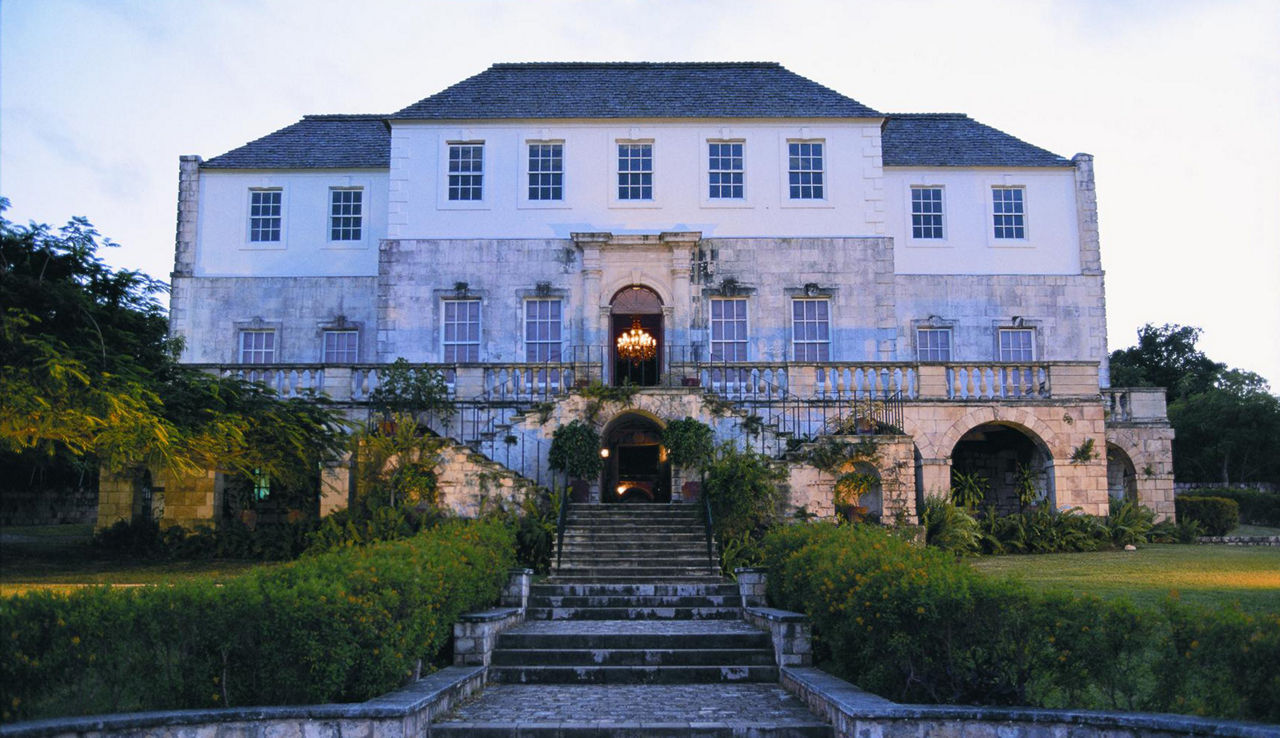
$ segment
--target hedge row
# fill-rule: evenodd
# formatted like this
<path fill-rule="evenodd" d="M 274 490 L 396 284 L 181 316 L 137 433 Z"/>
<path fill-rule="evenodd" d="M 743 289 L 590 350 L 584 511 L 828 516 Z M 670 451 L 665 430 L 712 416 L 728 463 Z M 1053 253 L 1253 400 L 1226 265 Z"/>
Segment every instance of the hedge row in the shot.
<path fill-rule="evenodd" d="M 1167 601 L 1160 609 L 1140 609 L 1129 603 L 1063 593 L 1039 593 L 1010 580 L 986 577 L 946 552 L 913 545 L 875 527 L 798 524 L 773 531 L 764 541 L 764 564 L 769 567 L 769 598 L 775 606 L 807 613 L 813 622 L 817 658 L 838 675 L 895 701 L 1162 711 L 1280 721 L 1280 616 L 1255 617 L 1235 611 L 1203 611 Z"/>
<path fill-rule="evenodd" d="M 1280 527 L 1280 492 L 1268 492 L 1251 489 L 1219 488 L 1192 489 L 1184 494 L 1188 496 L 1201 497 L 1217 497 L 1235 501 L 1239 506 L 1239 522 L 1255 525 Z"/>
<path fill-rule="evenodd" d="M 1178 520 L 1185 523 L 1193 521 L 1200 525 L 1206 536 L 1224 536 L 1239 525 L 1239 505 L 1233 500 L 1220 497 L 1203 497 L 1183 495 L 1175 497 L 1175 515 Z"/>
<path fill-rule="evenodd" d="M 400 686 L 421 666 L 424 673 L 448 653 L 452 624 L 461 613 L 495 602 L 514 559 L 514 538 L 510 527 L 501 523 L 452 521 L 412 538 L 309 557 L 277 567 L 258 569 L 221 587 L 200 582 L 167 587 L 86 589 L 68 595 L 38 592 L 0 600 L 0 678 L 4 721 L 47 716 L 161 709 L 362 701 Z"/>

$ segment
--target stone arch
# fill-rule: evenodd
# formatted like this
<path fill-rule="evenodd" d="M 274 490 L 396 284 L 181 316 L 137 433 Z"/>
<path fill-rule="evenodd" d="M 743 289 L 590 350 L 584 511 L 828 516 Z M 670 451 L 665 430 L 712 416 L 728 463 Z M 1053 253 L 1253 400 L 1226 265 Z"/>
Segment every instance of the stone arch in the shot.
<path fill-rule="evenodd" d="M 1132 456 L 1121 447 L 1109 440 L 1106 446 L 1107 478 L 1108 493 L 1109 497 L 1137 502 L 1138 498 L 1137 475 Z"/>
<path fill-rule="evenodd" d="M 669 308 L 675 304 L 675 297 L 669 285 L 665 283 L 659 275 L 642 270 L 637 272 L 614 280 L 602 286 L 600 295 L 602 300 L 601 309 L 607 310 L 611 308 L 616 298 L 625 290 L 632 287 L 647 289 L 657 295 L 664 309 Z"/>
<path fill-rule="evenodd" d="M 615 416 L 605 424 L 601 437 L 601 448 L 606 451 L 601 477 L 601 501 L 606 503 L 643 501 L 650 502 L 670 502 L 672 497 L 671 482 L 671 466 L 661 439 L 661 433 L 667 424 L 651 412 L 629 407 Z"/>
<path fill-rule="evenodd" d="M 979 506 L 985 508 L 992 507 L 999 515 L 1023 511 L 1027 505 L 1056 505 L 1054 465 L 1054 455 L 1044 440 L 1024 426 L 1006 421 L 992 421 L 973 426 L 957 439 L 948 454 L 951 460 L 953 493 L 957 485 L 970 478 L 981 486 Z"/>
<path fill-rule="evenodd" d="M 967 433 L 980 425 L 995 424 L 1016 428 L 1043 443 L 1052 458 L 1063 458 L 1069 454 L 1069 450 L 1057 433 L 1028 410 L 1021 408 L 998 408 L 988 406 L 973 409 L 957 420 L 938 438 L 934 439 L 917 437 L 917 442 L 921 444 L 921 452 L 927 458 L 949 456 L 956 443 Z"/>

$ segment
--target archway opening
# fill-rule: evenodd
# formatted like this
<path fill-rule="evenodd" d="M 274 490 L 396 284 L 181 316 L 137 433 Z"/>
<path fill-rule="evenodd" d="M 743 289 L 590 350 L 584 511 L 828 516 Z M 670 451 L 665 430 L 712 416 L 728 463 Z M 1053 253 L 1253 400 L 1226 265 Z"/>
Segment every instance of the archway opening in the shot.
<path fill-rule="evenodd" d="M 952 449 L 952 490 L 966 489 L 971 499 L 976 497 L 978 510 L 992 510 L 998 515 L 1012 514 L 1042 505 L 1054 505 L 1052 458 L 1042 440 L 1021 428 L 987 422 L 966 432 Z"/>
<path fill-rule="evenodd" d="M 638 285 L 632 285 L 621 290 L 615 294 L 611 302 L 610 333 L 610 354 L 612 358 L 612 379 L 614 385 L 629 384 L 644 386 L 653 386 L 659 384 L 661 360 L 664 347 L 662 301 L 652 289 Z M 655 345 L 651 356 L 640 358 L 624 356 L 619 350 L 618 341 L 624 334 L 634 330 L 640 331 L 653 338 Z"/>
<path fill-rule="evenodd" d="M 1108 493 L 1110 498 L 1137 502 L 1137 479 L 1134 465 L 1128 454 L 1118 446 L 1111 444 L 1107 444 L 1107 467 Z"/>
<path fill-rule="evenodd" d="M 671 501 L 671 468 L 665 448 L 661 443 L 661 426 L 654 420 L 638 413 L 623 413 L 608 424 L 602 436 L 602 447 L 607 453 L 602 474 L 601 501 L 606 503 L 651 502 L 667 503 Z"/>

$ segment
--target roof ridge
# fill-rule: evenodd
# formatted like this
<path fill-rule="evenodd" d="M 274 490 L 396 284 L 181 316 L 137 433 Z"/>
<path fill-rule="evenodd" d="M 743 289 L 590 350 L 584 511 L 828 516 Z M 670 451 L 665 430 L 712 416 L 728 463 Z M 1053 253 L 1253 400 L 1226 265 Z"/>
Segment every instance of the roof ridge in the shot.
<path fill-rule="evenodd" d="M 581 61 L 566 62 L 560 61 L 537 61 L 533 62 L 507 62 L 493 63 L 489 69 L 542 69 L 554 67 L 579 68 L 653 68 L 665 67 L 669 68 L 682 67 L 721 68 L 759 68 L 782 69 L 782 65 L 778 62 L 760 61 L 689 61 L 667 62 L 637 61 L 603 62 Z"/>
<path fill-rule="evenodd" d="M 883 114 L 887 117 L 892 118 L 932 119 L 970 119 L 968 115 L 964 113 L 952 112 L 912 113 L 894 113 L 891 112 Z"/>
<path fill-rule="evenodd" d="M 385 113 L 374 114 L 372 113 L 365 113 L 361 114 L 305 114 L 301 120 L 384 120 L 390 115 Z"/>

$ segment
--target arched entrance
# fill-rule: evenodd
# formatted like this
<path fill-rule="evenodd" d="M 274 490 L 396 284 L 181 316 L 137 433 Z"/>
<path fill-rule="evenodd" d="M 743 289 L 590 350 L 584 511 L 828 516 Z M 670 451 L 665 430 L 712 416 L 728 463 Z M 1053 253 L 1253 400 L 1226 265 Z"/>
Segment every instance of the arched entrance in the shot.
<path fill-rule="evenodd" d="M 658 422 L 640 413 L 628 412 L 620 415 L 607 424 L 602 435 L 602 446 L 607 452 L 602 474 L 601 501 L 606 503 L 621 502 L 671 502 L 671 466 L 661 442 L 662 428 Z"/>
<path fill-rule="evenodd" d="M 953 489 L 959 484 L 971 484 L 983 491 L 979 509 L 994 508 L 998 515 L 1015 513 L 1032 506 L 1054 504 L 1052 458 L 1042 440 L 1022 428 L 994 423 L 986 423 L 972 428 L 961 437 L 951 451 Z"/>
<path fill-rule="evenodd" d="M 1135 468 L 1131 459 L 1127 453 L 1117 445 L 1107 444 L 1107 468 L 1108 490 L 1109 497 L 1124 500 L 1137 501 L 1137 480 Z"/>
<path fill-rule="evenodd" d="M 638 285 L 632 285 L 617 292 L 611 302 L 610 351 L 613 366 L 611 375 L 615 386 L 627 383 L 643 386 L 658 385 L 660 378 L 661 357 L 664 349 L 662 302 L 658 295 L 648 288 Z M 635 327 L 656 339 L 656 348 L 651 358 L 641 359 L 629 359 L 619 354 L 618 339 Z"/>

